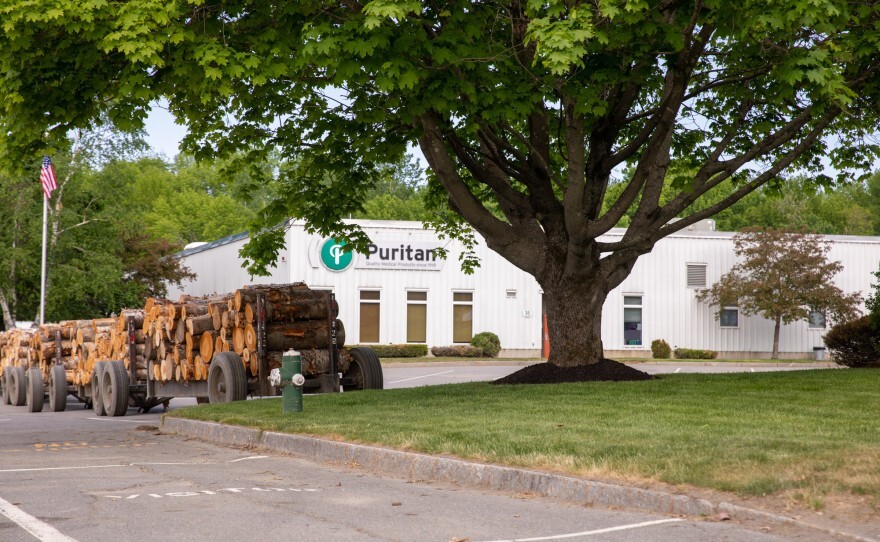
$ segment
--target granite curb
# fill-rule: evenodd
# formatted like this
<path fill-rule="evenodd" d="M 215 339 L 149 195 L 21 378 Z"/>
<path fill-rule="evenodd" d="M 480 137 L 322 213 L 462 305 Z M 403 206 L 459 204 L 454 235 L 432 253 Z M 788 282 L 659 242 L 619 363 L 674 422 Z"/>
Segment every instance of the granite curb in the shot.
<path fill-rule="evenodd" d="M 756 362 L 739 362 L 682 360 L 656 361 L 649 360 L 643 361 L 626 360 L 621 363 L 637 368 L 641 366 L 704 366 L 769 367 L 785 367 L 796 366 L 802 368 L 840 368 L 835 363 L 824 361 L 818 362 L 806 361 Z M 542 363 L 542 360 L 483 360 L 461 361 L 422 361 L 410 362 L 388 361 L 382 360 L 381 364 L 383 368 L 409 368 L 442 367 L 491 366 L 525 366 Z"/>
<path fill-rule="evenodd" d="M 163 414 L 160 423 L 161 431 L 195 438 L 219 445 L 263 449 L 314 461 L 354 465 L 387 475 L 417 480 L 439 481 L 504 492 L 533 494 L 579 504 L 621 508 L 670 515 L 705 517 L 725 514 L 734 519 L 762 521 L 801 527 L 860 542 L 879 542 L 875 539 L 807 523 L 792 518 L 724 502 L 714 502 L 699 498 L 587 480 L 563 475 L 468 461 L 446 457 L 400 451 L 387 448 L 327 440 L 312 437 L 171 417 Z"/>

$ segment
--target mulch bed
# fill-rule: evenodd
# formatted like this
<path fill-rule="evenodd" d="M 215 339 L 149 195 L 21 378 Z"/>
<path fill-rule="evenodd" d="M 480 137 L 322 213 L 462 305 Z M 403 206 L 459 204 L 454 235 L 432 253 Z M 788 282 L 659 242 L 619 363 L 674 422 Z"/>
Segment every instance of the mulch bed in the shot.
<path fill-rule="evenodd" d="M 650 380 L 656 377 L 613 360 L 603 359 L 594 364 L 572 367 L 561 367 L 548 363 L 542 363 L 528 366 L 505 377 L 494 381 L 493 384 L 544 384 L 593 381 L 633 381 Z"/>

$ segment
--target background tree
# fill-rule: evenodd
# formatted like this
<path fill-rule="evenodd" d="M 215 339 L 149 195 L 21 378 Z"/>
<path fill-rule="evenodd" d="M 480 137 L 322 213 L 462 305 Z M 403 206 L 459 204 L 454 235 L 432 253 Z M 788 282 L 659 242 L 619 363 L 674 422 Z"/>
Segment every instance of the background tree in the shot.
<path fill-rule="evenodd" d="M 845 322 L 857 316 L 861 297 L 859 293 L 846 294 L 833 284 L 834 277 L 843 268 L 841 263 L 828 261 L 827 254 L 831 247 L 821 236 L 805 233 L 792 233 L 779 230 L 751 230 L 734 236 L 735 254 L 740 260 L 710 288 L 700 292 L 697 297 L 700 301 L 719 307 L 719 313 L 724 306 L 736 306 L 746 315 L 759 315 L 774 322 L 772 359 L 778 359 L 781 326 L 800 320 L 808 320 L 812 311 L 820 311 L 835 322 Z"/>
<path fill-rule="evenodd" d="M 82 4 L 73 0 L 0 0 L 4 23 L 0 31 L 1 148 L 27 155 L 44 146 L 43 135 L 93 123 L 103 110 L 123 129 L 141 123 L 151 102 L 162 96 L 189 132 L 182 145 L 198 158 L 240 155 L 239 165 L 263 164 L 268 153 L 280 151 L 285 160 L 276 170 L 252 172 L 278 179 L 278 197 L 260 213 L 247 253 L 257 269 L 273 263 L 284 236 L 276 226 L 290 217 L 307 218 L 310 231 L 346 237 L 350 246 L 364 250 L 368 240 L 360 229 L 341 220 L 356 212 L 381 177 L 384 164 L 397 162 L 410 144 L 418 143 L 430 167 L 430 190 L 440 233 L 467 236 L 470 225 L 497 253 L 536 278 L 544 293 L 553 346 L 550 361 L 559 366 L 589 365 L 602 359 L 601 317 L 604 300 L 658 240 L 725 209 L 790 169 L 820 173 L 825 159 L 841 174 L 866 172 L 878 152 L 864 137 L 877 126 L 879 6 L 833 0 L 760 2 L 603 0 L 595 3 L 500 1 L 413 2 L 401 0 L 329 3 L 220 0 L 209 5 L 175 2 Z M 631 172 L 615 200 L 605 205 L 612 174 L 627 165 Z M 602 238 L 638 200 L 625 236 L 610 242 Z M 713 204 L 687 215 L 697 200 L 714 191 Z M 668 177 L 671 164 L 690 175 Z M 673 197 L 661 199 L 666 182 L 672 183 Z"/>
<path fill-rule="evenodd" d="M 400 220 L 423 221 L 429 220 L 430 215 L 426 208 L 426 180 L 423 172 L 417 161 L 410 153 L 398 162 L 385 167 L 381 178 L 366 197 L 362 211 L 353 214 L 353 218 L 362 218 L 384 220 Z"/>

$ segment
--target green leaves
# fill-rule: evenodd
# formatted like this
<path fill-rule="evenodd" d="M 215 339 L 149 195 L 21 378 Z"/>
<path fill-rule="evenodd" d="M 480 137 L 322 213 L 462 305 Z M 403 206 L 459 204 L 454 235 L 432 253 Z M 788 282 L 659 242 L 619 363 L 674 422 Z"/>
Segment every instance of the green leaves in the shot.
<path fill-rule="evenodd" d="M 529 2 L 535 11 L 526 34 L 526 43 L 534 45 L 537 52 L 535 63 L 540 62 L 555 75 L 562 75 L 574 68 L 583 67 L 587 51 L 586 42 L 595 35 L 592 22 L 592 14 L 588 8 L 564 10 L 562 2 L 554 2 L 545 7 L 535 2 Z M 542 10 L 545 16 L 540 16 Z"/>

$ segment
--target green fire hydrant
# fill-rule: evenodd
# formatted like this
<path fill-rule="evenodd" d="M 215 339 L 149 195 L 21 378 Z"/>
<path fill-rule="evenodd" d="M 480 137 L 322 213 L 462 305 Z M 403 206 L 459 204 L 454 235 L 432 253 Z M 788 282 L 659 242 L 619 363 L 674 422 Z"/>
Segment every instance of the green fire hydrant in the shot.
<path fill-rule="evenodd" d="M 283 387 L 282 396 L 282 412 L 286 414 L 299 412 L 303 412 L 303 386 L 305 382 L 305 378 L 302 374 L 302 358 L 300 353 L 294 350 L 289 350 L 282 355 L 282 366 L 280 370 L 273 369 L 269 377 L 270 385 Z"/>

